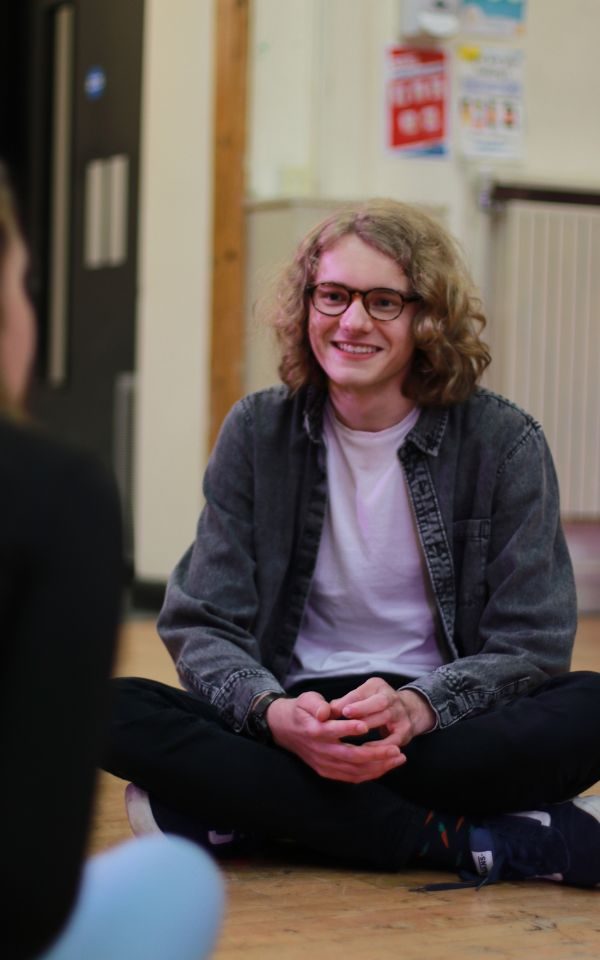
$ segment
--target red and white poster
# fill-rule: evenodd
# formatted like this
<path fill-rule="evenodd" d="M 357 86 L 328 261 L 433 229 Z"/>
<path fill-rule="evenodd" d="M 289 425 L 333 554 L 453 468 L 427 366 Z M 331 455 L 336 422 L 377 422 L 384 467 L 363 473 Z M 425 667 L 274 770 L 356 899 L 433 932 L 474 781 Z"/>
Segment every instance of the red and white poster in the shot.
<path fill-rule="evenodd" d="M 389 46 L 385 52 L 385 83 L 386 147 L 395 152 L 406 152 L 412 155 L 445 155 L 448 151 L 448 75 L 446 54 L 444 50 Z"/>

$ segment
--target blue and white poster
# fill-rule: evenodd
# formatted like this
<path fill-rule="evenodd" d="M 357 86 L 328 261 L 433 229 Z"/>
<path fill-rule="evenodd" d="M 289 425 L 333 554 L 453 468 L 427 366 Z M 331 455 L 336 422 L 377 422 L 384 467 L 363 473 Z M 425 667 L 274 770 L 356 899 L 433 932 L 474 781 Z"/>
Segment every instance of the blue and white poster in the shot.
<path fill-rule="evenodd" d="M 475 36 L 515 37 L 523 34 L 525 28 L 526 0 L 462 0 L 461 21 L 463 33 Z"/>
<path fill-rule="evenodd" d="M 458 55 L 459 124 L 461 151 L 465 157 L 522 160 L 524 148 L 523 85 L 523 51 L 498 45 L 471 46 L 460 46 Z"/>

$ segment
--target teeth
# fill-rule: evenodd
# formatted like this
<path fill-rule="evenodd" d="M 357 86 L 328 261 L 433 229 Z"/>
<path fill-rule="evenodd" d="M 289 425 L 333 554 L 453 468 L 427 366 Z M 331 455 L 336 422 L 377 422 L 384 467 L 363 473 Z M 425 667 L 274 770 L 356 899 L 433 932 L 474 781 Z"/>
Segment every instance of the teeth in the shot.
<path fill-rule="evenodd" d="M 377 351 L 375 347 L 363 345 L 356 345 L 344 343 L 337 343 L 336 345 L 341 351 L 357 354 L 363 354 L 374 353 Z"/>

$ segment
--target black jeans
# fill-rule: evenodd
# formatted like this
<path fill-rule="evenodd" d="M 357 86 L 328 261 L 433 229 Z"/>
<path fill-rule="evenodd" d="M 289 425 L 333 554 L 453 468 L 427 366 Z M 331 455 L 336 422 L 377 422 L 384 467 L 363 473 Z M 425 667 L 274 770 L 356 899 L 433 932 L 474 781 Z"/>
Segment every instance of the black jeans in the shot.
<path fill-rule="evenodd" d="M 376 781 L 353 785 L 322 778 L 291 753 L 275 746 L 262 745 L 225 727 L 212 707 L 184 691 L 150 680 L 131 678 L 114 680 L 113 727 L 105 768 L 114 775 L 137 783 L 164 803 L 208 822 L 232 824 L 241 830 L 272 838 L 289 838 L 343 861 L 383 869 L 397 869 L 406 864 L 414 849 L 416 828 L 422 824 L 429 808 L 478 818 L 502 812 L 530 809 L 574 796 L 600 779 L 600 674 L 579 671 L 552 679 L 531 694 L 450 727 L 417 738 L 405 748 L 407 763 Z M 325 678 L 292 690 L 317 689 L 329 700 L 357 686 L 365 677 Z M 387 678 L 399 685 L 403 678 Z"/>

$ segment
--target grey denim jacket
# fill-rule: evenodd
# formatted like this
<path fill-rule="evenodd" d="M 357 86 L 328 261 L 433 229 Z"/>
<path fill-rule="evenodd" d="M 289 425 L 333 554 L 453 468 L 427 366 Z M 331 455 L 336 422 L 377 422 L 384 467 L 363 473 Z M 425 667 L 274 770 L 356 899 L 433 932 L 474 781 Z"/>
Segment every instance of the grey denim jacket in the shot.
<path fill-rule="evenodd" d="M 502 397 L 479 388 L 467 402 L 444 409 L 425 409 L 397 453 L 405 475 L 437 607 L 437 637 L 444 665 L 408 684 L 426 696 L 441 728 L 531 690 L 551 676 L 569 670 L 576 625 L 576 598 L 571 565 L 559 518 L 559 495 L 552 459 L 541 429 L 533 418 Z M 245 396 L 229 413 L 207 467 L 204 483 L 205 506 L 198 522 L 197 538 L 172 573 L 157 626 L 185 688 L 214 705 L 225 723 L 238 732 L 243 726 L 252 700 L 260 692 L 282 689 L 315 567 L 328 495 L 321 419 L 326 395 L 311 388 L 292 396 L 283 386 Z"/>

